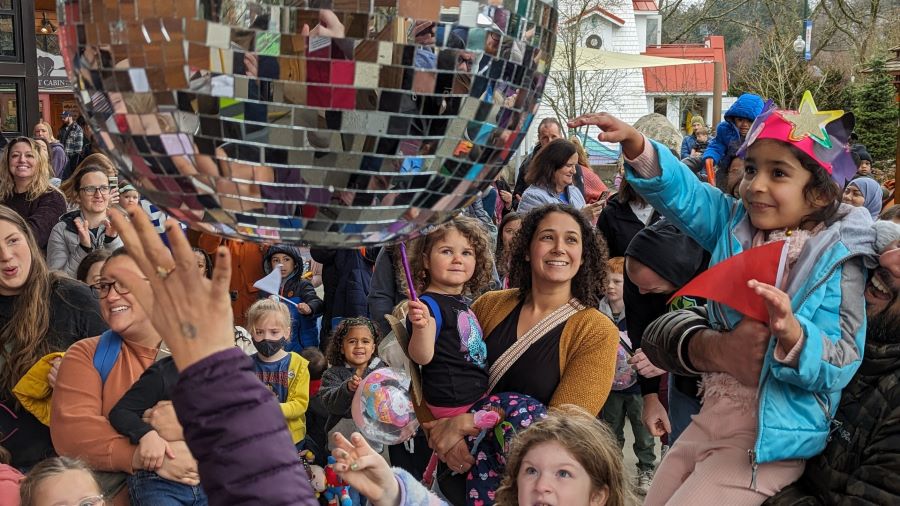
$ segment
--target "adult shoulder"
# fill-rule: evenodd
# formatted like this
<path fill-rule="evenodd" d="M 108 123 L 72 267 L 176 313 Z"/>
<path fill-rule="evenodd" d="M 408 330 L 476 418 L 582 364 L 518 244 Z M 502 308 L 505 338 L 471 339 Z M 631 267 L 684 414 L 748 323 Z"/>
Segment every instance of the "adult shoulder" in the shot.
<path fill-rule="evenodd" d="M 573 342 L 580 342 L 584 340 L 592 340 L 596 338 L 604 338 L 612 336 L 616 339 L 618 338 L 618 329 L 610 319 L 596 308 L 588 307 L 578 312 L 569 319 L 566 326 L 568 337 Z"/>
<path fill-rule="evenodd" d="M 605 403 L 612 385 L 616 361 L 618 342 L 618 330 L 611 320 L 594 308 L 588 308 L 578 312 L 566 322 L 560 342 L 560 364 L 561 380 L 551 401 L 551 405 L 575 404 L 597 414 Z"/>
<path fill-rule="evenodd" d="M 490 291 L 482 295 L 472 304 L 471 308 L 479 322 L 486 337 L 492 330 L 511 312 L 518 302 L 518 289 L 508 289 L 506 290 Z"/>
<path fill-rule="evenodd" d="M 68 320 L 66 330 L 71 333 L 72 341 L 98 335 L 109 328 L 100 313 L 99 302 L 91 291 L 90 287 L 76 280 L 67 277 L 59 276 L 53 285 L 51 303 L 51 308 L 54 317 Z"/>

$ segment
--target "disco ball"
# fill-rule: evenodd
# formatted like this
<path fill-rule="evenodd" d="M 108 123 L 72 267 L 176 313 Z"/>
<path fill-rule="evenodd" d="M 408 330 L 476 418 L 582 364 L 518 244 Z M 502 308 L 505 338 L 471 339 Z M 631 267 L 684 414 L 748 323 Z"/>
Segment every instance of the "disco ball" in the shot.
<path fill-rule="evenodd" d="M 98 147 L 109 155 L 141 193 L 174 217 L 202 230 L 240 239 L 331 247 L 350 247 L 384 244 L 413 236 L 448 219 L 474 201 L 507 162 L 527 132 L 542 95 L 556 37 L 557 12 L 554 0 L 308 0 L 131 0 L 58 0 L 62 54 L 80 106 Z"/>

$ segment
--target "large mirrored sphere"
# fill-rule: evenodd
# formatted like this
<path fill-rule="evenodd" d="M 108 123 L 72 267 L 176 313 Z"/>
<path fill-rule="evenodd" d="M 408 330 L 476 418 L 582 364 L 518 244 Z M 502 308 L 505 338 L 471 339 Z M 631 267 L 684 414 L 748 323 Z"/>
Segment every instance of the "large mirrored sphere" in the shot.
<path fill-rule="evenodd" d="M 472 204 L 508 161 L 524 137 L 538 107 L 554 47 L 557 13 L 554 0 L 58 0 L 61 44 L 65 65 L 95 142 L 145 197 L 191 227 L 234 238 L 329 247 L 350 247 L 385 244 L 416 235 Z"/>

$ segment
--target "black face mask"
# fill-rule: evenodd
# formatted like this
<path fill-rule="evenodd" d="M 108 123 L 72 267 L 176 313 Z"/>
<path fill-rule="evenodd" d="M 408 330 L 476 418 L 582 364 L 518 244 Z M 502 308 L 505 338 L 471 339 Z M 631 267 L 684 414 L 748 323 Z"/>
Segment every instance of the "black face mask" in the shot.
<path fill-rule="evenodd" d="M 259 341 L 253 340 L 253 343 L 259 354 L 265 357 L 270 357 L 272 356 L 284 348 L 288 341 L 286 337 L 283 337 L 277 341 L 273 340 L 265 340 Z"/>

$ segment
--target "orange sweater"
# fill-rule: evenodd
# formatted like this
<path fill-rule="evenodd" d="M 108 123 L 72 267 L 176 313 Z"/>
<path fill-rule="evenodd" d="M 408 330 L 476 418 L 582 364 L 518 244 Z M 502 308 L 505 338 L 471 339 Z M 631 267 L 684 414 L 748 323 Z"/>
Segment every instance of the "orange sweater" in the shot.
<path fill-rule="evenodd" d="M 78 341 L 69 348 L 60 366 L 55 389 L 52 398 L 50 431 L 55 449 L 60 455 L 80 458 L 94 470 L 132 473 L 132 457 L 137 447 L 112 427 L 107 417 L 111 410 L 124 394 L 154 361 L 157 354 L 157 348 L 149 348 L 124 341 L 118 359 L 112 368 L 105 383 L 101 385 L 100 376 L 93 364 L 93 358 L 99 339 L 95 337 Z"/>
<path fill-rule="evenodd" d="M 559 359 L 560 379 L 549 405 L 575 404 L 594 414 L 598 414 L 605 403 L 611 389 L 614 375 L 618 348 L 618 331 L 612 321 L 594 308 L 587 308 L 576 313 L 565 324 L 560 341 Z M 518 288 L 500 291 L 488 292 L 477 299 L 472 308 L 483 330 L 484 336 L 488 336 L 515 308 L 518 303 Z"/>

